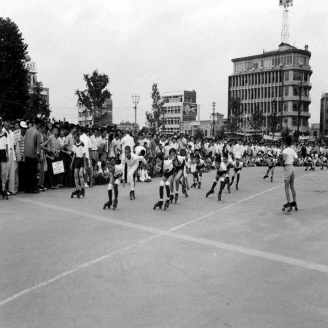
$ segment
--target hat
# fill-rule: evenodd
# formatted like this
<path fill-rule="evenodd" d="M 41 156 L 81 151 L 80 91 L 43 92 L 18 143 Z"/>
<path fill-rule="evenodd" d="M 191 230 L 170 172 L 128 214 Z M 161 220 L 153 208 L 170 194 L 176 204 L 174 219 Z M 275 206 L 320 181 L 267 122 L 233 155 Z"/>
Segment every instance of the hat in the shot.
<path fill-rule="evenodd" d="M 26 129 L 28 128 L 27 123 L 25 121 L 21 121 L 20 123 L 20 127 Z"/>

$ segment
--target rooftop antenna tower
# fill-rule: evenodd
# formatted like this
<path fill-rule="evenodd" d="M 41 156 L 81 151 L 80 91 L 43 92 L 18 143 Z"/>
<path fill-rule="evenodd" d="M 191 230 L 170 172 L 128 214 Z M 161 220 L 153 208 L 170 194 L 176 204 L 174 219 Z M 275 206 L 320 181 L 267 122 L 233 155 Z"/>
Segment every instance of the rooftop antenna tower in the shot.
<path fill-rule="evenodd" d="M 279 6 L 282 6 L 283 8 L 283 18 L 281 36 L 281 43 L 289 43 L 289 27 L 288 12 L 289 12 L 288 8 L 293 5 L 293 0 L 279 0 Z"/>

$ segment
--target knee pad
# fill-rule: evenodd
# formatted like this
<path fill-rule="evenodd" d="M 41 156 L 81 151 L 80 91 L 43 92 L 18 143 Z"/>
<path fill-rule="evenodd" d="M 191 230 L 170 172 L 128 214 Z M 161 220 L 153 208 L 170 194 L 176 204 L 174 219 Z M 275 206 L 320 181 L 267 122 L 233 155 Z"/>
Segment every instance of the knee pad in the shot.
<path fill-rule="evenodd" d="M 110 182 L 108 185 L 108 190 L 112 190 L 113 188 L 113 186 Z"/>
<path fill-rule="evenodd" d="M 170 186 L 170 182 L 168 181 L 166 181 L 165 185 L 168 186 Z"/>
<path fill-rule="evenodd" d="M 114 183 L 114 187 L 117 187 L 120 185 L 120 180 L 116 179 Z M 117 186 L 115 186 L 115 185 L 116 185 Z"/>
<path fill-rule="evenodd" d="M 160 181 L 160 186 L 163 187 L 164 187 L 165 183 L 164 181 Z"/>

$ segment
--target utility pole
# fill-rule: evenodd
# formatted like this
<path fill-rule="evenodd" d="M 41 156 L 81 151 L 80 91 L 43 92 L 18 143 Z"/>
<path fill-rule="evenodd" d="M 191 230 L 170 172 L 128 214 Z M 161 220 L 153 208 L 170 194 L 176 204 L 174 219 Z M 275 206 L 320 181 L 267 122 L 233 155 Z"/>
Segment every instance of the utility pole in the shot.
<path fill-rule="evenodd" d="M 299 89 L 299 99 L 298 110 L 298 114 L 297 131 L 297 141 L 299 140 L 300 132 L 299 130 L 300 122 L 301 107 L 302 103 L 301 99 L 303 86 L 302 85 L 302 81 L 303 83 L 302 79 L 300 82 Z"/>
<path fill-rule="evenodd" d="M 135 124 L 137 124 L 137 106 L 139 102 L 140 96 L 141 95 L 135 95 L 137 94 L 133 95 L 132 94 L 133 105 L 134 103 L 135 115 Z"/>
<path fill-rule="evenodd" d="M 214 102 L 212 102 L 213 109 L 213 113 L 210 115 L 213 117 L 213 121 L 212 134 L 213 139 L 214 137 L 214 132 L 215 118 L 216 114 L 215 113 L 215 109 L 216 103 Z"/>
<path fill-rule="evenodd" d="M 283 126 L 283 101 L 284 89 L 284 85 L 283 83 L 284 79 L 283 68 L 283 64 L 280 64 L 281 68 L 280 72 L 281 74 L 281 92 L 280 103 L 281 115 L 281 119 L 280 130 L 282 130 Z"/>

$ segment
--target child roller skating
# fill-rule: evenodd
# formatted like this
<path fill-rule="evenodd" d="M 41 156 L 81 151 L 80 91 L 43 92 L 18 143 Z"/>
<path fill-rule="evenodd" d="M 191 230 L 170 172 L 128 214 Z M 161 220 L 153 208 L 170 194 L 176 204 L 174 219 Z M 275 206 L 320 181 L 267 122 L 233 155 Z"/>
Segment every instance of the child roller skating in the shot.
<path fill-rule="evenodd" d="M 221 162 L 221 156 L 219 155 L 218 154 L 215 158 L 215 167 L 217 170 L 217 172 L 214 181 L 210 190 L 206 194 L 206 199 L 210 194 L 214 194 L 214 190 L 219 180 L 220 182 L 220 189 L 218 195 L 218 201 L 222 200 L 221 199 L 222 192 L 224 188 L 225 184 L 225 181 L 227 170 L 226 164 L 223 162 Z M 225 157 L 225 158 L 227 162 L 227 157 Z"/>
<path fill-rule="evenodd" d="M 285 190 L 287 201 L 287 203 L 283 205 L 282 209 L 284 212 L 287 208 L 288 213 L 289 212 L 294 208 L 297 212 L 298 209 L 296 201 L 296 193 L 294 185 L 295 177 L 295 173 L 293 164 L 294 162 L 298 157 L 295 151 L 291 146 L 292 142 L 292 138 L 293 137 L 289 136 L 285 139 L 286 146 L 287 146 L 283 151 L 284 178 L 285 186 Z M 290 202 L 290 191 L 291 189 L 293 200 L 293 202 Z"/>
<path fill-rule="evenodd" d="M 156 159 L 156 165 L 159 165 L 163 174 L 162 180 L 160 181 L 160 185 L 159 190 L 160 200 L 155 204 L 153 209 L 155 210 L 157 208 L 162 209 L 163 203 L 164 205 L 164 211 L 169 208 L 170 201 L 171 197 L 171 184 L 173 183 L 174 175 L 174 169 L 173 165 L 172 160 L 164 160 L 160 157 Z M 165 188 L 167 197 L 164 204 L 164 189 Z"/>
<path fill-rule="evenodd" d="M 103 209 L 107 209 L 106 208 L 110 209 L 113 204 L 113 209 L 114 211 L 117 207 L 118 203 L 118 187 L 120 184 L 122 180 L 123 172 L 123 166 L 122 164 L 118 165 L 115 165 L 115 163 L 114 159 L 113 159 L 109 161 L 108 166 L 108 171 L 110 175 L 110 177 L 108 187 L 108 197 L 109 201 L 104 204 Z M 112 196 L 113 190 L 114 188 L 114 201 L 112 201 Z M 124 187 L 124 182 L 123 185 Z"/>
<path fill-rule="evenodd" d="M 198 189 L 202 188 L 201 187 L 202 178 L 202 174 L 205 169 L 205 164 L 204 160 L 201 159 L 199 154 L 198 154 L 196 155 L 195 156 L 195 160 L 196 166 L 194 174 L 194 179 L 198 182 Z M 197 183 L 196 183 L 194 187 L 196 187 L 197 185 Z"/>
<path fill-rule="evenodd" d="M 243 163 L 239 158 L 235 158 L 237 159 L 232 163 L 233 170 L 232 179 L 230 184 L 230 188 L 232 186 L 236 175 L 236 184 L 235 186 L 237 191 L 238 190 L 238 186 L 240 178 L 241 171 L 243 167 Z"/>
<path fill-rule="evenodd" d="M 71 195 L 71 199 L 72 198 L 76 195 L 78 199 L 82 196 L 85 197 L 84 182 L 84 176 L 86 164 L 86 158 L 84 145 L 82 141 L 80 139 L 80 135 L 78 131 L 74 132 L 74 137 L 75 143 L 73 146 L 73 157 L 72 162 L 70 167 L 72 171 L 73 163 L 74 165 L 74 174 L 76 189 Z"/>
<path fill-rule="evenodd" d="M 268 162 L 267 160 L 268 165 L 268 169 L 264 177 L 262 178 L 265 179 L 269 177 L 269 174 L 271 170 L 271 182 L 273 182 L 273 180 L 274 170 L 276 166 L 277 160 L 273 155 L 272 152 L 268 152 Z"/>

